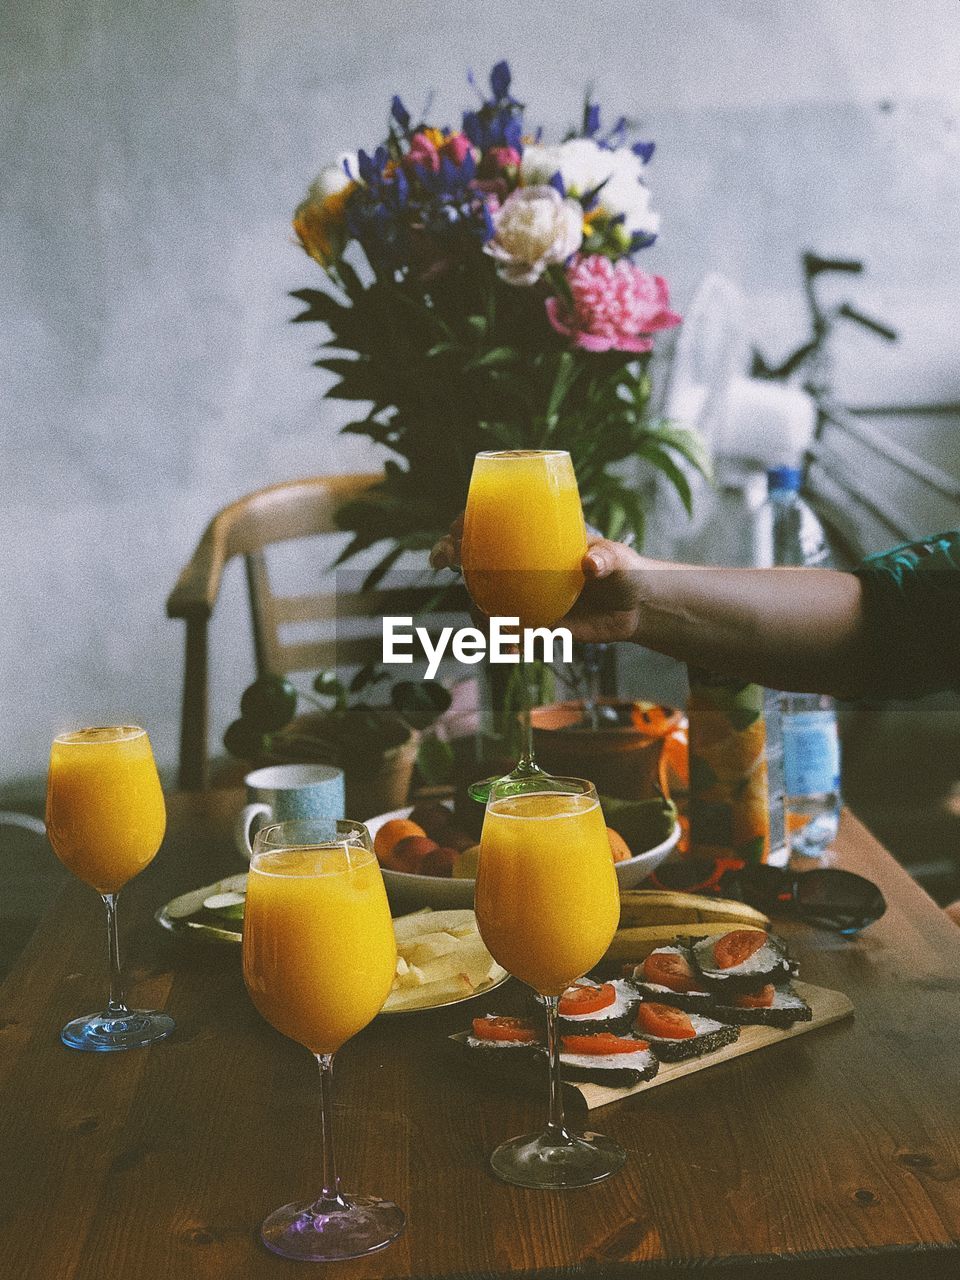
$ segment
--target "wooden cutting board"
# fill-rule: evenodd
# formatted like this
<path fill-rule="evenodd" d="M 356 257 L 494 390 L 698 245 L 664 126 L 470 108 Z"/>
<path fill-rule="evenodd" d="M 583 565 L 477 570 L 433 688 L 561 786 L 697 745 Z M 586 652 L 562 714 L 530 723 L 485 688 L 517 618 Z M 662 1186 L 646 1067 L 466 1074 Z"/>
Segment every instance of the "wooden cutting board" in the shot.
<path fill-rule="evenodd" d="M 565 1084 L 580 1093 L 588 1109 L 593 1110 L 642 1092 L 707 1069 L 720 1063 L 811 1032 L 852 1015 L 854 1010 L 851 1001 L 842 993 L 794 980 L 793 987 L 810 1006 L 813 1014 L 812 1021 L 794 1023 L 792 1028 L 786 1030 L 765 1026 L 744 1026 L 736 1041 L 702 1057 L 678 1063 L 661 1063 L 657 1075 L 652 1079 L 629 1087 L 613 1088 L 595 1084 Z M 451 1039 L 462 1040 L 462 1034 Z"/>

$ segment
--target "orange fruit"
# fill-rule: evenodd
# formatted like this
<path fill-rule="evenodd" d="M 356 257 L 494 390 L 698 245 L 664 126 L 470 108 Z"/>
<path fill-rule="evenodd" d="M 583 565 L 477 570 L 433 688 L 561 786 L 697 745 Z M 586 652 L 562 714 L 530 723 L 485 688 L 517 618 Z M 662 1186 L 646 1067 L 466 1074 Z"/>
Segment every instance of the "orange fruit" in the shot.
<path fill-rule="evenodd" d="M 382 860 L 382 865 L 387 869 L 409 873 L 422 874 L 422 864 L 425 858 L 440 847 L 426 836 L 406 836 L 395 844 Z"/>
<path fill-rule="evenodd" d="M 396 844 L 401 840 L 408 837 L 426 837 L 426 832 L 422 827 L 409 819 L 398 818 L 388 821 L 378 830 L 374 839 L 374 849 L 377 856 L 381 861 L 388 856 Z"/>
<path fill-rule="evenodd" d="M 606 829 L 613 859 L 616 864 L 632 857 L 632 852 L 623 837 L 616 831 L 608 827 Z"/>

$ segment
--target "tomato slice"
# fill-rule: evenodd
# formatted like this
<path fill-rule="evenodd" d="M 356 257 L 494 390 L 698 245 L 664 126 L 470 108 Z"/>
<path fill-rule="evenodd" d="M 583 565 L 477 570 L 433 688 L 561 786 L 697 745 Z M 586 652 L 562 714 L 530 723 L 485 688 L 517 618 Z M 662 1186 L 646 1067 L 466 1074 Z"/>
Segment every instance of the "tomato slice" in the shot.
<path fill-rule="evenodd" d="M 586 983 L 578 983 L 568 988 L 561 997 L 559 1003 L 559 1013 L 563 1016 L 587 1014 L 599 1011 L 615 1003 L 616 999 L 616 991 L 612 984 L 607 983 L 597 986 Z"/>
<path fill-rule="evenodd" d="M 496 1017 L 474 1018 L 472 1024 L 474 1038 L 494 1042 L 509 1042 L 534 1043 L 537 1039 L 536 1030 L 530 1022 L 524 1019 L 510 1016 L 494 1016 Z"/>
<path fill-rule="evenodd" d="M 746 1009 L 757 1008 L 769 1008 L 773 1006 L 775 995 L 775 989 L 773 984 L 766 984 L 756 992 L 744 994 L 735 998 L 733 1002 L 734 1007 Z"/>
<path fill-rule="evenodd" d="M 718 969 L 728 969 L 741 964 L 758 951 L 766 942 L 767 936 L 764 932 L 757 930 L 736 930 L 722 936 L 714 945 L 714 959 Z"/>
<path fill-rule="evenodd" d="M 632 1053 L 650 1047 L 644 1040 L 622 1038 L 606 1033 L 590 1036 L 562 1036 L 562 1052 L 569 1054 L 597 1056 Z"/>
<path fill-rule="evenodd" d="M 683 955 L 676 952 L 665 951 L 655 952 L 646 957 L 642 965 L 642 972 L 644 980 L 653 984 L 667 987 L 673 991 L 680 993 L 698 991 L 693 970 Z"/>
<path fill-rule="evenodd" d="M 682 1011 L 660 1003 L 644 1001 L 639 1007 L 636 1017 L 636 1025 L 639 1030 L 653 1036 L 666 1039 L 687 1039 L 696 1037 L 696 1032 L 688 1015 Z"/>

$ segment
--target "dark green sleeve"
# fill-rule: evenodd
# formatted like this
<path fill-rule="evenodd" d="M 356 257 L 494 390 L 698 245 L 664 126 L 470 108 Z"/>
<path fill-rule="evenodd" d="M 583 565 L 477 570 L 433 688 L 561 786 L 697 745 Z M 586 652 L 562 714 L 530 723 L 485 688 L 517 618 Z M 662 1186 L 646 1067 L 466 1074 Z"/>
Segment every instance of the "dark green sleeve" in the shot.
<path fill-rule="evenodd" d="M 960 531 L 953 530 L 866 558 L 856 572 L 862 583 L 867 622 L 890 679 L 883 694 L 894 697 L 913 697 L 948 689 L 960 691 Z"/>

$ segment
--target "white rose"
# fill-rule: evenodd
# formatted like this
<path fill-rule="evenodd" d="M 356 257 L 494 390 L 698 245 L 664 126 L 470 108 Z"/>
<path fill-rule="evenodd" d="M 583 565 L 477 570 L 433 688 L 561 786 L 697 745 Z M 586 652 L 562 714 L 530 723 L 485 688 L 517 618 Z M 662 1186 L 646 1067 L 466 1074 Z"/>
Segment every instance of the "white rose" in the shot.
<path fill-rule="evenodd" d="M 497 272 L 503 280 L 514 285 L 530 285 L 537 281 L 549 265 L 563 262 L 581 246 L 583 231 L 583 211 L 577 200 L 562 197 L 552 186 L 538 185 L 520 188 L 513 192 L 493 216 L 494 235 L 484 246 L 484 251 L 497 260 Z"/>
<path fill-rule="evenodd" d="M 348 176 L 344 161 L 351 174 L 356 175 L 358 171 L 357 160 L 355 153 L 345 152 L 338 157 L 336 163 L 325 166 L 320 172 L 309 187 L 309 195 L 320 202 L 339 193 L 355 179 Z"/>

